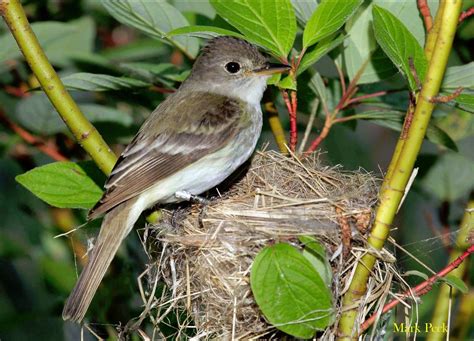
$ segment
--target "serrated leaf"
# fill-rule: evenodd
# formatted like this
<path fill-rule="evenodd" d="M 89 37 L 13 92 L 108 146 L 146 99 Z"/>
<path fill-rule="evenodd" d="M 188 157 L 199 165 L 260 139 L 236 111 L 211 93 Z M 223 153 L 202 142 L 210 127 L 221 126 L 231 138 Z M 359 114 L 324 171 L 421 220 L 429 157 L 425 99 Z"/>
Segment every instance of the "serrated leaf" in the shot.
<path fill-rule="evenodd" d="M 136 61 L 147 60 L 160 60 L 160 58 L 165 58 L 165 56 L 169 56 L 169 50 L 166 48 L 165 44 L 157 40 L 149 38 L 143 38 L 129 43 L 125 45 L 117 46 L 100 51 L 100 54 L 106 58 L 115 62 Z"/>
<path fill-rule="evenodd" d="M 432 142 L 441 146 L 443 146 L 453 151 L 457 152 L 458 150 L 457 145 L 447 133 L 433 123 L 430 122 L 427 129 L 426 134 L 427 139 Z"/>
<path fill-rule="evenodd" d="M 359 119 L 370 120 L 377 124 L 396 131 L 401 131 L 405 113 L 393 110 L 375 110 L 371 111 L 367 111 L 359 114 L 352 115 L 353 119 Z M 427 129 L 426 138 L 431 142 L 445 147 L 456 152 L 458 150 L 457 146 L 453 139 L 443 130 L 437 126 L 432 122 L 430 122 Z"/>
<path fill-rule="evenodd" d="M 14 119 L 20 123 L 24 127 L 33 132 L 43 135 L 49 135 L 67 131 L 67 128 L 55 109 L 44 93 L 36 93 L 20 101 L 16 107 Z M 128 127 L 132 122 L 132 118 L 127 114 L 116 109 L 100 105 L 89 103 L 79 103 L 79 108 L 91 122 L 115 122 Z"/>
<path fill-rule="evenodd" d="M 285 89 L 290 89 L 296 91 L 297 89 L 297 84 L 295 78 L 290 75 L 286 76 L 276 85 L 280 88 Z"/>
<path fill-rule="evenodd" d="M 372 12 L 373 16 L 373 24 L 376 40 L 383 50 L 393 63 L 408 80 L 410 89 L 414 91 L 417 90 L 417 85 L 411 70 L 409 61 L 411 57 L 420 81 L 424 80 L 427 67 L 427 62 L 422 48 L 418 42 L 398 18 L 385 9 L 375 5 Z"/>
<path fill-rule="evenodd" d="M 448 275 L 444 277 L 439 278 L 444 281 L 449 285 L 455 289 L 459 290 L 462 294 L 464 294 L 468 293 L 469 290 L 465 282 L 461 279 L 453 275 Z"/>
<path fill-rule="evenodd" d="M 341 28 L 347 20 L 351 17 L 362 2 L 361 0 L 323 0 L 313 13 L 306 26 L 303 33 L 303 47 L 306 48 L 331 35 Z"/>
<path fill-rule="evenodd" d="M 322 330 L 331 322 L 333 314 L 331 295 L 326 285 L 309 261 L 293 247 L 287 244 L 281 243 L 263 249 L 256 257 L 252 266 L 251 275 L 251 288 L 256 301 L 265 316 L 274 326 L 288 334 L 301 338 L 311 338 L 317 330 Z"/>
<path fill-rule="evenodd" d="M 319 73 L 315 73 L 311 79 L 309 85 L 311 89 L 319 98 L 322 104 L 327 107 L 327 102 L 328 96 L 326 87 L 324 84 L 324 82 Z"/>
<path fill-rule="evenodd" d="M 44 21 L 31 24 L 31 28 L 37 37 L 43 49 L 51 62 L 56 65 L 65 66 L 69 64 L 72 57 L 77 55 L 90 53 L 93 49 L 95 34 L 95 25 L 92 19 L 88 17 L 83 18 L 66 23 L 51 21 Z M 0 36 L 0 63 L 10 59 L 14 59 L 22 57 L 21 53 L 16 42 L 10 32 L 8 32 Z"/>
<path fill-rule="evenodd" d="M 167 77 L 167 75 L 173 75 L 179 72 L 176 66 L 170 63 L 153 64 L 151 63 L 136 62 L 134 63 L 123 63 L 119 64 L 119 69 L 125 74 L 133 78 L 137 78 L 146 82 L 151 83 L 155 83 L 159 81 L 163 81 L 162 79 Z"/>
<path fill-rule="evenodd" d="M 316 0 L 291 0 L 295 13 L 296 16 L 299 22 L 303 27 L 311 17 L 311 16 L 317 7 L 318 5 L 318 1 Z"/>
<path fill-rule="evenodd" d="M 343 60 L 347 74 L 350 80 L 354 79 L 361 69 L 365 68 L 357 83 L 362 84 L 377 82 L 381 80 L 389 77 L 397 73 L 397 69 L 379 47 L 377 50 L 377 45 L 372 27 L 372 4 L 367 7 L 360 10 L 347 22 L 346 27 L 348 37 L 344 43 L 343 56 Z"/>
<path fill-rule="evenodd" d="M 130 0 L 108 0 L 101 2 L 109 13 L 117 20 L 122 23 L 133 27 L 155 39 L 166 41 L 165 37 L 166 33 L 176 28 L 188 26 L 189 24 L 185 17 L 176 8 L 164 1 Z M 198 41 L 194 38 L 183 36 L 179 37 L 170 38 L 171 42 L 191 57 L 195 57 L 198 53 L 199 45 Z"/>
<path fill-rule="evenodd" d="M 216 12 L 250 40 L 262 46 L 273 52 L 277 57 L 286 58 L 292 48 L 296 33 L 296 20 L 293 8 L 289 0 L 262 1 L 258 0 L 237 0 L 233 1 L 219 0 L 211 0 L 211 3 L 216 10 Z"/>
<path fill-rule="evenodd" d="M 126 127 L 131 126 L 133 122 L 132 116 L 126 113 L 111 107 L 106 106 L 92 103 L 86 104 L 80 104 L 79 106 L 81 110 L 88 119 L 92 122 L 112 122 L 117 123 Z"/>
<path fill-rule="evenodd" d="M 308 49 L 302 59 L 299 65 L 297 72 L 298 75 L 305 71 L 309 67 L 314 64 L 322 57 L 338 46 L 344 41 L 345 37 L 344 35 L 340 35 L 335 38 L 335 36 L 330 36 L 326 38 L 321 41 L 316 45 Z"/>
<path fill-rule="evenodd" d="M 447 201 L 452 202 L 468 194 L 474 187 L 474 162 L 471 160 L 457 153 L 450 152 L 441 155 L 430 169 L 422 181 L 422 186 L 434 195 L 441 201 Z"/>
<path fill-rule="evenodd" d="M 178 10 L 183 13 L 187 12 L 200 14 L 205 16 L 211 19 L 215 19 L 216 12 L 210 4 L 208 0 L 198 0 L 200 1 L 192 0 L 174 0 L 173 3 Z"/>
<path fill-rule="evenodd" d="M 73 288 L 76 281 L 76 271 L 70 264 L 58 262 L 58 261 L 47 257 L 43 257 L 40 262 L 42 272 L 47 283 L 57 290 L 62 293 L 67 293 Z"/>
<path fill-rule="evenodd" d="M 82 208 L 89 209 L 99 200 L 102 195 L 102 191 L 87 175 L 81 167 L 75 163 L 71 162 L 55 162 L 44 166 L 38 167 L 16 177 L 15 180 L 25 187 L 35 195 L 52 206 L 63 208 Z"/>
<path fill-rule="evenodd" d="M 117 77 L 104 74 L 84 73 L 75 73 L 61 78 L 61 79 L 68 90 L 97 91 L 110 91 L 128 89 L 142 88 L 150 86 L 151 84 L 140 80 L 127 77 Z"/>
<path fill-rule="evenodd" d="M 210 39 L 208 38 L 213 38 L 219 36 L 232 36 L 240 38 L 245 38 L 240 34 L 233 31 L 221 28 L 212 26 L 206 26 L 197 25 L 193 26 L 189 26 L 176 29 L 169 32 L 167 34 L 168 37 L 183 35 L 189 36 Z"/>
<path fill-rule="evenodd" d="M 424 273 L 420 271 L 415 270 L 411 270 L 404 273 L 403 274 L 404 277 L 409 276 L 416 276 L 420 277 L 425 280 L 428 280 L 429 276 Z"/>
<path fill-rule="evenodd" d="M 456 66 L 448 67 L 445 74 L 442 85 L 442 89 L 456 89 L 462 87 L 465 89 L 470 89 L 474 90 L 474 62 L 473 62 L 460 66 Z"/>
<path fill-rule="evenodd" d="M 327 259 L 326 251 L 322 244 L 319 243 L 315 238 L 308 236 L 299 236 L 298 238 L 304 246 L 303 254 L 311 263 L 328 287 L 330 287 L 332 282 L 332 269 Z"/>
<path fill-rule="evenodd" d="M 468 94 L 462 94 L 457 97 L 454 100 L 457 106 L 463 110 L 468 111 L 466 112 L 474 113 L 474 95 Z"/>

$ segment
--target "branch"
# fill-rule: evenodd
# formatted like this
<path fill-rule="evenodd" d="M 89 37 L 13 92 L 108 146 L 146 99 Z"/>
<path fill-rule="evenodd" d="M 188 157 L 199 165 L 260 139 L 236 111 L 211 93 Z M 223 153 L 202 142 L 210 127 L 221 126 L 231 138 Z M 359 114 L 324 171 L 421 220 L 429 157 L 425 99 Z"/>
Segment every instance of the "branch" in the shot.
<path fill-rule="evenodd" d="M 425 294 L 430 291 L 433 284 L 439 280 L 444 277 L 449 273 L 459 267 L 463 262 L 470 254 L 474 252 L 474 245 L 471 245 L 468 249 L 442 270 L 436 274 L 420 284 L 413 288 L 411 288 L 406 291 L 399 297 L 391 301 L 383 307 L 381 314 L 383 314 L 387 312 L 396 306 L 400 303 L 405 299 L 410 297 L 413 295 L 421 296 Z M 376 313 L 371 316 L 361 325 L 360 329 L 360 333 L 362 333 L 368 329 L 378 318 L 380 313 Z M 435 325 L 441 325 L 439 324 L 432 324 Z"/>
<path fill-rule="evenodd" d="M 433 25 L 433 20 L 431 14 L 430 9 L 428 5 L 427 0 L 418 0 L 417 2 L 419 11 L 422 16 L 426 30 L 428 33 L 430 31 Z"/>
<path fill-rule="evenodd" d="M 431 115 L 435 105 L 430 100 L 438 94 L 447 64 L 457 26 L 458 19 L 461 9 L 462 1 L 442 1 L 440 8 L 443 14 L 439 31 L 422 88 L 406 138 L 402 143 L 397 144 L 390 166 L 391 172 L 385 176 L 384 182 L 379 195 L 380 201 L 377 209 L 373 227 L 367 239 L 368 245 L 376 250 L 381 250 L 389 234 L 391 226 L 413 169 L 414 164 L 422 144 Z M 366 292 L 368 279 L 375 264 L 376 258 L 373 254 L 366 254 L 361 259 L 357 266 L 349 287 L 343 298 L 343 312 L 339 324 L 339 340 L 350 340 L 355 338 L 358 334 L 356 321 L 358 313 L 358 306 L 348 308 L 358 302 Z M 433 30 L 428 34 L 432 34 Z"/>
<path fill-rule="evenodd" d="M 461 255 L 464 250 L 469 249 L 469 243 L 473 243 L 469 239 L 469 234 L 473 232 L 474 220 L 474 212 L 470 211 L 474 208 L 474 200 L 471 200 L 468 204 L 461 223 L 461 229 L 458 234 L 456 240 L 456 244 L 450 253 L 449 259 L 449 263 L 454 262 Z M 450 287 L 443 283 L 439 291 L 431 322 L 435 325 L 440 325 L 447 322 L 448 311 L 449 309 L 450 291 Z M 467 268 L 467 264 L 464 263 L 451 274 L 459 278 L 463 277 Z M 428 336 L 428 340 L 437 339 L 437 335 L 430 333 Z M 472 250 L 472 245 L 470 247 Z"/>
<path fill-rule="evenodd" d="M 294 92 L 291 93 L 291 100 L 287 90 L 283 90 L 282 93 L 283 98 L 286 106 L 289 113 L 290 123 L 290 149 L 291 151 L 295 151 L 297 143 L 297 128 L 296 105 L 296 93 Z"/>
<path fill-rule="evenodd" d="M 21 51 L 49 99 L 60 115 L 63 120 L 79 143 L 87 152 L 103 172 L 109 174 L 117 159 L 115 155 L 92 124 L 88 121 L 70 95 L 66 90 L 63 84 L 49 62 L 36 37 L 30 26 L 19 0 L 0 0 L 0 13 L 3 17 L 12 34 L 16 40 Z"/>
<path fill-rule="evenodd" d="M 459 18 L 459 23 L 460 23 L 470 16 L 474 15 L 474 7 L 472 7 L 467 10 L 462 12 Z"/>
<path fill-rule="evenodd" d="M 23 139 L 23 140 L 32 145 L 45 154 L 49 156 L 53 159 L 57 161 L 67 161 L 68 159 L 57 150 L 56 146 L 49 145 L 44 141 L 38 137 L 31 134 L 27 131 L 15 123 L 10 120 L 4 113 L 0 108 L 0 120 L 6 127 L 10 129 Z"/>

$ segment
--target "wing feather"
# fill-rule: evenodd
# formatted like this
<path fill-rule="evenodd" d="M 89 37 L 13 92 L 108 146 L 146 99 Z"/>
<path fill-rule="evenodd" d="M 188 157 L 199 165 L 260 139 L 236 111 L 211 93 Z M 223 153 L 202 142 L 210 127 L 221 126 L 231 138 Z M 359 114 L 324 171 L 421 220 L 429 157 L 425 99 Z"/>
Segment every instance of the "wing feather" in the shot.
<path fill-rule="evenodd" d="M 186 167 L 207 155 L 221 148 L 240 131 L 242 124 L 241 115 L 243 102 L 224 96 L 200 92 L 186 94 L 190 103 L 198 103 L 192 107 L 192 112 L 183 107 L 181 112 L 172 103 L 183 103 L 178 91 L 174 102 L 171 96 L 152 113 L 137 135 L 127 147 L 120 157 L 106 183 L 104 195 L 89 213 L 89 218 L 92 219 L 108 211 L 123 202 L 140 194 L 159 181 Z"/>

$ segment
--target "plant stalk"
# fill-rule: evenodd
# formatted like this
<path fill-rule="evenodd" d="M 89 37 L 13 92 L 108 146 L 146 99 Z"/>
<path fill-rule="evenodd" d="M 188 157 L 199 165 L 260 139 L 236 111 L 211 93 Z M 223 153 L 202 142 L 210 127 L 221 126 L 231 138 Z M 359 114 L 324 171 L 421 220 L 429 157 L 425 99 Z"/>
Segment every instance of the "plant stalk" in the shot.
<path fill-rule="evenodd" d="M 117 159 L 115 155 L 92 124 L 89 122 L 65 88 L 62 82 L 49 62 L 34 33 L 31 28 L 27 18 L 19 0 L 0 0 L 0 12 L 9 28 L 26 60 L 51 102 L 58 112 L 61 117 L 76 139 L 105 174 L 109 174 L 113 167 Z"/>
<path fill-rule="evenodd" d="M 429 121 L 435 105 L 432 100 L 438 93 L 443 78 L 455 33 L 462 4 L 461 0 L 443 1 L 444 7 L 441 24 L 432 57 L 429 63 L 428 70 L 419 95 L 411 124 L 408 129 L 406 138 L 397 155 L 396 149 L 392 159 L 394 162 L 390 176 L 386 175 L 384 183 L 379 196 L 380 200 L 373 226 L 368 238 L 368 246 L 376 250 L 381 250 L 390 232 L 390 228 L 402 198 L 424 138 Z M 362 257 L 357 266 L 349 288 L 343 298 L 343 311 L 339 325 L 339 340 L 352 340 L 357 339 L 358 331 L 358 308 L 346 308 L 359 301 L 366 291 L 368 279 L 376 261 L 374 254 L 369 253 Z"/>
<path fill-rule="evenodd" d="M 468 204 L 461 223 L 461 228 L 458 234 L 455 245 L 450 254 L 449 260 L 449 264 L 458 257 L 469 247 L 468 238 L 470 233 L 474 233 L 474 200 L 471 200 Z M 444 283 L 440 287 L 436 303 L 431 322 L 433 326 L 438 326 L 447 325 L 448 312 L 449 306 L 449 300 L 453 298 L 456 291 L 454 288 L 451 290 L 450 286 Z M 456 269 L 451 272 L 451 275 L 462 279 L 467 267 L 467 260 Z M 427 341 L 431 341 L 444 340 L 445 336 L 443 333 L 430 332 L 427 336 Z M 450 295 L 451 291 L 454 295 Z"/>

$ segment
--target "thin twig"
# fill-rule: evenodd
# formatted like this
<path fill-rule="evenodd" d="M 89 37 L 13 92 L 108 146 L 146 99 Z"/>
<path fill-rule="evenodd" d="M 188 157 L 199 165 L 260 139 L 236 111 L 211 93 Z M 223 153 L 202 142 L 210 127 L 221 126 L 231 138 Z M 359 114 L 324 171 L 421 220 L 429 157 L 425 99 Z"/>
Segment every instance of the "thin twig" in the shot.
<path fill-rule="evenodd" d="M 427 0 L 418 0 L 417 2 L 419 11 L 422 16 L 427 33 L 428 32 L 430 31 L 433 25 L 433 19 L 428 5 Z"/>
<path fill-rule="evenodd" d="M 458 22 L 460 23 L 470 16 L 474 15 L 474 7 L 472 7 L 467 10 L 462 12 L 459 18 L 459 20 Z"/>
<path fill-rule="evenodd" d="M 315 99 L 312 104 L 311 107 L 311 111 L 307 125 L 305 131 L 303 138 L 298 150 L 298 154 L 302 154 L 304 150 L 313 126 L 314 121 L 316 116 L 317 110 L 319 106 L 319 100 Z"/>
<path fill-rule="evenodd" d="M 443 269 L 433 276 L 418 285 L 417 286 L 406 291 L 400 296 L 385 305 L 382 311 L 382 314 L 387 312 L 393 308 L 397 305 L 404 299 L 410 297 L 414 293 L 420 296 L 428 293 L 431 289 L 434 283 L 444 277 L 449 273 L 458 267 L 469 255 L 474 252 L 474 245 L 471 245 L 465 252 L 454 261 L 449 264 Z M 368 329 L 375 321 L 378 315 L 379 314 L 374 314 L 366 320 L 360 327 L 361 333 Z"/>
<path fill-rule="evenodd" d="M 68 159 L 57 150 L 56 146 L 46 142 L 40 138 L 33 135 L 12 121 L 6 116 L 2 110 L 0 110 L 0 120 L 3 124 L 14 132 L 19 136 L 25 141 L 35 147 L 39 150 L 53 159 L 57 161 L 68 161 Z"/>
<path fill-rule="evenodd" d="M 289 113 L 290 123 L 290 148 L 293 152 L 295 150 L 297 142 L 297 125 L 296 112 L 294 111 L 295 107 L 295 106 L 291 101 L 287 91 L 286 90 L 282 90 L 282 95 L 286 106 Z M 293 95 L 292 93 L 292 97 L 293 99 Z"/>

